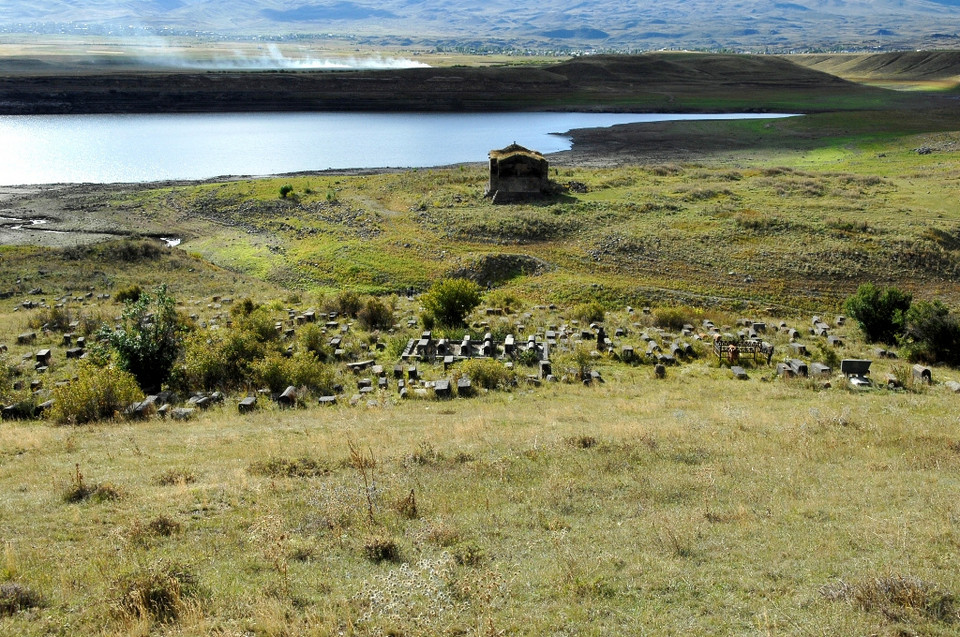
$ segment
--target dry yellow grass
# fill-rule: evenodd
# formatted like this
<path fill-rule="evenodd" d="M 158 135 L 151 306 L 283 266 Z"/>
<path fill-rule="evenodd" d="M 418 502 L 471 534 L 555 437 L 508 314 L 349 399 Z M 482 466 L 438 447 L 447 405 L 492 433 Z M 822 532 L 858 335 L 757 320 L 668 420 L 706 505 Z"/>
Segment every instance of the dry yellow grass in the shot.
<path fill-rule="evenodd" d="M 654 381 L 648 367 L 609 376 L 602 386 L 554 385 L 449 402 L 413 401 L 385 406 L 284 411 L 268 408 L 241 419 L 227 406 L 188 422 L 107 423 L 83 428 L 60 428 L 42 423 L 5 423 L 0 429 L 0 514 L 5 542 L 5 575 L 43 592 L 47 606 L 0 620 L 0 633 L 41 634 L 54 630 L 132 634 L 146 632 L 150 620 L 118 609 L 117 585 L 124 573 L 142 573 L 157 564 L 178 564 L 196 578 L 199 592 L 185 600 L 177 621 L 151 629 L 170 634 L 450 634 L 541 634 L 566 631 L 581 634 L 831 634 L 892 633 L 901 628 L 932 634 L 952 635 L 957 619 L 908 615 L 896 620 L 823 595 L 820 589 L 843 582 L 900 573 L 958 592 L 960 440 L 955 396 L 939 386 L 924 393 L 813 391 L 804 382 L 736 382 L 705 361 Z M 78 464 L 90 482 L 110 482 L 123 492 L 121 500 L 67 505 L 59 497 Z M 269 476 L 250 470 L 259 461 L 308 457 L 331 470 L 320 477 Z M 371 523 L 359 475 L 348 459 L 348 442 L 374 458 Z M 376 535 L 399 546 L 399 561 L 376 564 L 365 559 L 363 545 Z M 151 537 L 142 530 L 160 515 L 181 525 L 173 535 Z M 418 517 L 405 517 L 395 505 L 414 490 Z M 170 470 L 192 475 L 195 481 L 161 485 L 157 478 Z"/>

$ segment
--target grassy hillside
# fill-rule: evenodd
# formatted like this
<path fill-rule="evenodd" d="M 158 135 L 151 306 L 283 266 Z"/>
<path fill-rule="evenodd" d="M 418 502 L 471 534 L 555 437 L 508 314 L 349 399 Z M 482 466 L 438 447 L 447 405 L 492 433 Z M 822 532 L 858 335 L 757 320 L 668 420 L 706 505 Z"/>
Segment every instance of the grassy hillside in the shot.
<path fill-rule="evenodd" d="M 927 296 L 960 301 L 957 273 L 960 224 L 952 193 L 960 170 L 956 132 L 898 135 L 881 127 L 898 125 L 873 117 L 820 116 L 774 121 L 687 123 L 682 141 L 700 145 L 700 157 L 711 156 L 709 163 L 693 161 L 689 153 L 676 159 L 649 143 L 649 164 L 590 169 L 554 162 L 550 176 L 566 192 L 532 205 L 497 206 L 482 197 L 486 179 L 482 165 L 365 175 L 314 174 L 249 181 L 114 189 L 107 197 L 83 187 L 25 196 L 12 205 L 48 217 L 50 229 L 83 230 L 93 216 L 117 231 L 147 235 L 179 230 L 183 250 L 224 268 L 274 285 L 301 290 L 334 291 L 349 287 L 365 292 L 387 293 L 426 288 L 431 281 L 452 272 L 476 271 L 484 258 L 507 253 L 544 264 L 535 277 L 509 272 L 493 282 L 545 303 L 585 300 L 595 294 L 590 285 L 602 286 L 604 299 L 637 305 L 659 300 L 728 306 L 834 308 L 864 279 L 898 284 Z M 640 126 L 612 136 L 630 140 L 662 129 Z M 712 144 L 728 138 L 747 146 L 741 150 L 712 150 Z M 280 198 L 280 186 L 292 186 L 292 196 Z M 826 129 L 837 138 L 817 138 Z"/>
<path fill-rule="evenodd" d="M 807 55 L 789 56 L 790 60 L 807 67 L 835 75 L 851 81 L 887 88 L 922 90 L 946 90 L 955 88 L 960 82 L 960 51 L 906 51 L 881 54 Z"/>
<path fill-rule="evenodd" d="M 116 70 L 113 63 L 58 71 L 56 66 L 39 71 L 20 70 L 13 64 L 0 79 L 0 89 L 6 96 L 0 108 L 6 114 L 237 111 L 394 110 L 415 111 L 591 110 L 652 112 L 769 111 L 813 112 L 886 106 L 894 98 L 874 88 L 864 87 L 770 56 L 658 53 L 635 56 L 596 56 L 556 64 L 329 72 L 317 71 L 205 71 L 131 68 Z"/>

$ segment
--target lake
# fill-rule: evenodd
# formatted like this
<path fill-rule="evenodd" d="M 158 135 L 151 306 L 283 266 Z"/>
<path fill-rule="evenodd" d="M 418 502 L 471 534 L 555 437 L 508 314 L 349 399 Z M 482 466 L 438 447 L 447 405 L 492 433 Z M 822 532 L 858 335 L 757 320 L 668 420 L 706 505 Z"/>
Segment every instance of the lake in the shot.
<path fill-rule="evenodd" d="M 562 134 L 575 129 L 605 127 L 629 123 L 680 120 L 768 118 L 786 116 L 771 114 L 694 115 L 664 114 L 536 113 L 313 113 L 0 116 L 0 185 L 91 182 L 96 183 L 196 180 L 228 175 L 265 175 L 331 169 L 402 167 L 409 168 L 485 161 L 488 151 L 514 142 L 547 154 L 570 149 L 571 139 Z"/>

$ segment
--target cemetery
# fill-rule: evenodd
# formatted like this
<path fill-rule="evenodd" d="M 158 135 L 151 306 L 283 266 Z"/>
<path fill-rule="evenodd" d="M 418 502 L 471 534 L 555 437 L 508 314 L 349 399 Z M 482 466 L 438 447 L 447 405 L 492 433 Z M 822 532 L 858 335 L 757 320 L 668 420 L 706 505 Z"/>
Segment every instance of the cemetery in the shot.
<path fill-rule="evenodd" d="M 957 383 L 917 363 L 906 373 L 895 352 L 884 349 L 869 350 L 879 361 L 860 357 L 866 348 L 844 345 L 856 341 L 859 332 L 840 314 L 829 325 L 818 315 L 809 319 L 809 327 L 801 331 L 802 319 L 788 322 L 780 317 L 742 318 L 718 326 L 712 318 L 692 319 L 677 329 L 658 326 L 657 310 L 627 308 L 607 312 L 604 321 L 585 322 L 572 317 L 570 308 L 539 304 L 517 313 L 497 307 L 478 308 L 462 328 L 421 329 L 422 311 L 418 296 L 394 297 L 391 324 L 379 329 L 365 329 L 355 317 L 315 306 L 258 308 L 258 319 L 270 327 L 266 337 L 278 356 L 290 362 L 309 360 L 326 371 L 322 382 L 293 384 L 296 373 L 272 377 L 259 387 L 256 375 L 191 385 L 184 374 L 104 417 L 190 419 L 213 407 L 249 414 L 270 404 L 280 409 L 340 405 L 382 408 L 407 399 L 472 399 L 491 391 L 534 389 L 546 383 L 589 384 L 619 379 L 623 369 L 650 369 L 648 379 L 663 379 L 683 366 L 729 371 L 736 380 L 788 381 L 802 378 L 818 391 L 832 387 L 899 391 L 938 386 L 947 391 Z M 89 295 L 22 301 L 15 306 L 37 330 L 23 333 L 0 347 L 9 363 L 13 401 L 1 406 L 3 419 L 44 418 L 54 412 L 56 389 L 65 396 L 79 366 L 109 357 L 109 342 L 99 325 L 81 335 L 79 319 L 59 326 L 41 322 L 45 317 L 121 311 L 124 306 L 111 300 L 109 294 Z M 176 308 L 196 336 L 229 334 L 246 318 L 235 310 L 233 298 L 215 295 L 207 302 L 190 299 Z M 496 380 L 470 378 L 470 370 L 491 373 L 467 362 L 487 361 L 496 371 Z M 870 374 L 874 361 L 892 371 Z"/>

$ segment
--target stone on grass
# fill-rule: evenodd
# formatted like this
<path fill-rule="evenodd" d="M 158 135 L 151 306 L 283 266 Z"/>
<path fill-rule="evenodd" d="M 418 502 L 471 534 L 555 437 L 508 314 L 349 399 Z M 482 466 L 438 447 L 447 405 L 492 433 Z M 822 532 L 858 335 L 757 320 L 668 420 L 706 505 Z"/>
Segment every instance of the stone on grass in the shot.
<path fill-rule="evenodd" d="M 238 404 L 238 409 L 239 413 L 244 414 L 249 413 L 255 410 L 257 403 L 257 396 L 249 396 L 241 400 Z"/>
<path fill-rule="evenodd" d="M 288 386 L 280 395 L 277 400 L 281 407 L 292 407 L 296 405 L 297 399 L 297 392 L 295 386 Z"/>

